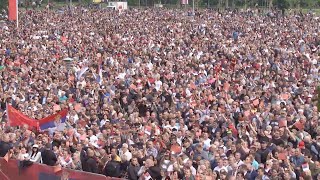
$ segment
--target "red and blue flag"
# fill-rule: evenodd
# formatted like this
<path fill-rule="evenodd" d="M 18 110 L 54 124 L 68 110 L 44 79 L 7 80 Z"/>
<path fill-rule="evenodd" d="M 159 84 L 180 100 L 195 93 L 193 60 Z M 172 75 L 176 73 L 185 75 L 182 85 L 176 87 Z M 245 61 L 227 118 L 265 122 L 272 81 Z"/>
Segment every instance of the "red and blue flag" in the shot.
<path fill-rule="evenodd" d="M 65 122 L 67 117 L 68 111 L 68 109 L 64 109 L 59 112 L 53 115 L 47 117 L 40 120 L 39 121 L 39 126 L 40 130 L 44 130 L 52 128 L 56 128 L 58 130 L 63 130 L 65 126 Z"/>

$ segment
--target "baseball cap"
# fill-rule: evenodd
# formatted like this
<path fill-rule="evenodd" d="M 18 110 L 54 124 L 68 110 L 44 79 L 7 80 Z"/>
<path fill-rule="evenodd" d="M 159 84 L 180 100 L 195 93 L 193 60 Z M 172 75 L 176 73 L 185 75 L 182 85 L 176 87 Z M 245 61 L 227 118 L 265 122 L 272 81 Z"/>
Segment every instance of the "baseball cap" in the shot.
<path fill-rule="evenodd" d="M 300 149 L 304 149 L 305 148 L 305 144 L 304 141 L 300 141 L 298 145 L 298 146 Z"/>

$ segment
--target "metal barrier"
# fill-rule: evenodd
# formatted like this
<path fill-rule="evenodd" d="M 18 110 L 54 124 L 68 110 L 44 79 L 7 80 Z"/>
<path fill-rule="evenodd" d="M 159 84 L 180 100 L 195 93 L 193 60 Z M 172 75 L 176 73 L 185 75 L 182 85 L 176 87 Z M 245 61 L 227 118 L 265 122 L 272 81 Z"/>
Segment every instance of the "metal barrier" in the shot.
<path fill-rule="evenodd" d="M 23 168 L 19 168 L 20 161 L 11 159 L 7 162 L 4 158 L 0 158 L 0 180 L 92 180 L 121 180 L 118 178 L 107 177 L 103 175 L 85 172 L 83 171 L 79 171 L 68 169 L 63 168 L 58 171 L 56 167 L 49 166 L 41 164 L 34 163 L 28 167 Z"/>

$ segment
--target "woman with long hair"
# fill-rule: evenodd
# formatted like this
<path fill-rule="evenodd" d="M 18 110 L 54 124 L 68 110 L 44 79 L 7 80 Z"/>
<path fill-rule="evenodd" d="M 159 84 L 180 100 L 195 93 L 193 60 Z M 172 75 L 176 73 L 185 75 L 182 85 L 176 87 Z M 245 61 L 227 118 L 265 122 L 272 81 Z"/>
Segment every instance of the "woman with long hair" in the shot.
<path fill-rule="evenodd" d="M 36 144 L 35 143 L 32 147 L 32 151 L 30 157 L 30 161 L 32 162 L 41 163 L 41 152 L 39 150 L 39 146 Z"/>

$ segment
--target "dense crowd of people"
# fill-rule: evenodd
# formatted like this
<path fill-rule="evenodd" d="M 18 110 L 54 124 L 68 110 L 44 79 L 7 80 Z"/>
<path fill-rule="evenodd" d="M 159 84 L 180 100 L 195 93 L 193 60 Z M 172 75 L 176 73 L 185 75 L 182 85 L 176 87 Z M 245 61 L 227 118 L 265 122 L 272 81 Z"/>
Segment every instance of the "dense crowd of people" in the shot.
<path fill-rule="evenodd" d="M 133 180 L 154 179 L 212 180 L 219 179 L 257 180 L 280 179 L 320 179 L 320 142 L 319 113 L 317 106 L 319 80 L 320 30 L 319 17 L 313 14 L 292 14 L 283 16 L 274 11 L 272 16 L 254 11 L 227 11 L 199 10 L 195 16 L 188 16 L 188 11 L 161 9 L 133 9 L 120 12 L 101 9 L 87 9 L 80 6 L 64 11 L 30 10 L 19 13 L 20 20 L 18 30 L 13 22 L 2 22 L 0 30 L 0 44 L 1 74 L 0 78 L 1 124 L 0 156 L 4 157 L 9 151 L 12 158 L 96 173 Z M 19 127 L 11 127 L 6 115 L 7 103 L 31 118 L 40 119 L 65 108 L 69 109 L 67 119 L 62 128 L 53 128 L 41 131 L 31 129 L 26 125 Z M 68 64 L 66 58 L 72 59 Z"/>

